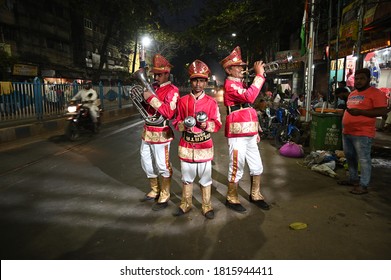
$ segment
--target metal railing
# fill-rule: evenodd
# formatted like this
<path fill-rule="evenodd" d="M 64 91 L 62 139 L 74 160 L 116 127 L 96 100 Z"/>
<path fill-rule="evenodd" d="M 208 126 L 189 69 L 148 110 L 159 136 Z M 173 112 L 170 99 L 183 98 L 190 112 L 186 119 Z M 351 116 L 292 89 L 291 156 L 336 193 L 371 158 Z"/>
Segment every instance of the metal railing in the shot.
<path fill-rule="evenodd" d="M 65 112 L 65 107 L 76 93 L 81 89 L 81 85 L 75 82 L 66 84 L 45 84 L 41 82 L 39 78 L 35 78 L 33 82 L 11 82 L 12 87 L 7 87 L 11 90 L 6 91 L 2 90 L 0 93 L 0 122 L 4 125 L 7 121 L 24 120 L 44 120 L 62 116 Z M 111 110 L 131 106 L 132 102 L 129 97 L 129 88 L 132 87 L 119 84 L 115 86 L 105 86 L 101 83 L 98 85 L 93 85 L 93 89 L 97 92 L 101 101 L 101 105 L 104 110 Z"/>

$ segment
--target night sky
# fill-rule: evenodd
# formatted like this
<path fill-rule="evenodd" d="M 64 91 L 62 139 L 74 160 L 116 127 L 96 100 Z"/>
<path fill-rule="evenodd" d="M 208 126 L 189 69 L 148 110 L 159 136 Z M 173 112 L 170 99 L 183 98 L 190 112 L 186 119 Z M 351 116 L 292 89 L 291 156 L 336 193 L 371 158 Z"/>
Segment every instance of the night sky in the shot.
<path fill-rule="evenodd" d="M 189 52 L 185 54 L 180 54 L 171 61 L 174 66 L 172 72 L 175 76 L 179 72 L 184 70 L 180 67 L 197 59 L 204 61 L 209 67 L 211 69 L 212 75 L 215 75 L 219 84 L 222 84 L 226 74 L 219 63 L 219 58 L 212 54 L 205 54 L 201 56 L 199 55 L 197 50 L 191 50 L 191 46 L 189 46 Z M 199 15 L 200 11 L 204 4 L 204 0 L 192 0 L 188 7 L 183 9 L 180 13 L 174 15 L 170 14 L 164 15 L 165 22 L 172 30 L 178 32 L 182 32 L 191 27 L 197 24 L 196 19 Z"/>

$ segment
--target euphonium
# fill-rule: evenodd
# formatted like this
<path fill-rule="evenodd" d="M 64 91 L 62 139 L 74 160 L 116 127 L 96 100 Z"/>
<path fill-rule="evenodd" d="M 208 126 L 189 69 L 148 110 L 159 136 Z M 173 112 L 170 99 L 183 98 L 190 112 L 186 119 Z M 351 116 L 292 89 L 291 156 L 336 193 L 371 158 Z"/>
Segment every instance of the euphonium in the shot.
<path fill-rule="evenodd" d="M 145 120 L 146 124 L 151 125 L 159 125 L 165 121 L 165 118 L 161 115 L 156 111 L 153 115 L 150 115 L 145 108 L 146 103 L 143 96 L 144 91 L 149 91 L 156 96 L 156 93 L 152 86 L 149 84 L 145 76 L 144 70 L 142 68 L 134 72 L 133 77 L 139 81 L 143 85 L 136 85 L 130 88 L 130 97 L 133 103 L 143 119 Z"/>

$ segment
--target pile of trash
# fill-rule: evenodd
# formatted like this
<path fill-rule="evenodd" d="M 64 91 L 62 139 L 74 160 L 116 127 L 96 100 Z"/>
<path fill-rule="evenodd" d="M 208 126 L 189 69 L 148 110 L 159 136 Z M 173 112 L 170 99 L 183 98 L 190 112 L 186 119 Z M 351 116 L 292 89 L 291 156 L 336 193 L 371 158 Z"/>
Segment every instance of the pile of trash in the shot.
<path fill-rule="evenodd" d="M 304 165 L 312 170 L 320 173 L 334 178 L 338 177 L 338 174 L 334 170 L 339 166 L 345 167 L 346 163 L 346 159 L 344 155 L 344 152 L 340 150 L 336 150 L 335 152 L 320 150 L 311 152 L 308 156 L 306 156 L 303 161 Z"/>

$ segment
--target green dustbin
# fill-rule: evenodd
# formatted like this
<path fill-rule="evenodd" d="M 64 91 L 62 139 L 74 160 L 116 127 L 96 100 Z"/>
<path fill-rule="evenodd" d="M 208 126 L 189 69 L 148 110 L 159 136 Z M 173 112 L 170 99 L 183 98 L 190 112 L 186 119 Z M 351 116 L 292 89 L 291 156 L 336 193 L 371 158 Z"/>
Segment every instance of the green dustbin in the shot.
<path fill-rule="evenodd" d="M 328 151 L 342 150 L 342 114 L 334 113 L 322 113 L 312 112 L 311 114 L 312 116 L 310 132 L 310 147 L 311 151 L 320 150 L 330 150 Z"/>

